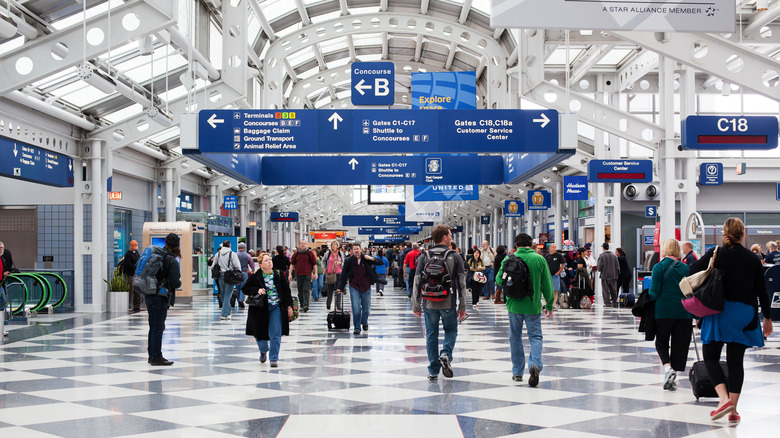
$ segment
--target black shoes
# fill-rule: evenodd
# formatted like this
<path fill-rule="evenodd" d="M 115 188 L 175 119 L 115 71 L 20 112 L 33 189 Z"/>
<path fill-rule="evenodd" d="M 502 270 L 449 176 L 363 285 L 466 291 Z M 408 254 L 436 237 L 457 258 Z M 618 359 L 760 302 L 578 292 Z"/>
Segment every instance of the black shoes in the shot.
<path fill-rule="evenodd" d="M 439 362 L 442 368 L 442 374 L 448 378 L 452 378 L 454 374 L 450 364 L 450 360 L 446 353 L 442 353 L 439 358 Z"/>
<path fill-rule="evenodd" d="M 353 332 L 354 335 L 360 335 L 361 333 L 362 332 L 358 329 L 355 329 Z"/>
<path fill-rule="evenodd" d="M 540 372 L 538 367 L 534 366 L 532 366 L 529 371 L 530 372 L 530 376 L 528 382 L 531 387 L 535 387 L 538 385 L 539 379 L 539 374 Z"/>
<path fill-rule="evenodd" d="M 175 362 L 167 360 L 163 357 L 159 357 L 161 358 L 153 359 L 148 359 L 148 363 L 153 366 L 169 366 L 173 364 Z"/>
<path fill-rule="evenodd" d="M 304 311 L 302 312 L 308 312 L 309 308 L 308 306 L 304 306 L 302 310 Z"/>
<path fill-rule="evenodd" d="M 365 331 L 366 331 L 370 328 L 369 327 L 367 324 L 363 324 L 365 325 L 362 325 L 362 329 Z"/>
<path fill-rule="evenodd" d="M 523 378 L 522 375 L 513 375 L 512 378 L 513 381 L 518 382 L 522 382 Z"/>

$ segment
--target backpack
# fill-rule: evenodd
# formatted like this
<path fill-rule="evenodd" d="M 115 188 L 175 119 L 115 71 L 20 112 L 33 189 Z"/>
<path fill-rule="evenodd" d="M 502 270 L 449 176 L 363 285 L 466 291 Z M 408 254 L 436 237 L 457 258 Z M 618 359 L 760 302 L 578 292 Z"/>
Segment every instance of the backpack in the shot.
<path fill-rule="evenodd" d="M 141 292 L 146 295 L 156 295 L 160 292 L 157 277 L 162 271 L 165 254 L 161 248 L 150 244 L 144 251 L 138 261 L 133 282 L 134 290 Z"/>
<path fill-rule="evenodd" d="M 503 290 L 506 296 L 516 299 L 521 299 L 533 295 L 530 278 L 530 272 L 527 265 L 523 259 L 512 254 L 506 257 L 503 266 L 502 279 L 504 283 Z"/>
<path fill-rule="evenodd" d="M 443 251 L 440 249 L 436 250 L 432 249 L 427 251 L 428 258 L 420 272 L 421 278 L 421 294 L 423 299 L 434 302 L 440 302 L 445 300 L 452 292 L 453 283 L 452 274 L 446 260 L 449 254 L 453 252 L 450 248 Z"/>

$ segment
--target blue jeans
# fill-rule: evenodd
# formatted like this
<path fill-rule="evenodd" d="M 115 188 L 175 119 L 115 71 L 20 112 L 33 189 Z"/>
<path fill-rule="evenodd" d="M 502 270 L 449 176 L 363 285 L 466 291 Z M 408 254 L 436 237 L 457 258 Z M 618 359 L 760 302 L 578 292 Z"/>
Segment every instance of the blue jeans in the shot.
<path fill-rule="evenodd" d="M 315 300 L 318 300 L 320 296 L 324 282 L 324 275 L 322 274 L 318 274 L 317 279 L 312 282 L 312 295 Z"/>
<path fill-rule="evenodd" d="M 531 315 L 519 314 L 508 312 L 510 327 L 510 346 L 512 365 L 512 374 L 522 376 L 526 364 L 524 349 L 522 340 L 523 324 L 526 323 L 531 350 L 529 358 L 529 368 L 535 366 L 541 371 L 543 367 L 542 358 L 542 352 L 543 340 L 541 324 L 541 314 Z"/>
<path fill-rule="evenodd" d="M 232 311 L 232 307 L 230 301 L 235 285 L 226 283 L 224 279 L 224 274 L 221 274 L 219 278 L 220 300 L 222 303 L 221 313 L 221 317 L 226 317 L 230 315 Z"/>
<path fill-rule="evenodd" d="M 408 296 L 411 296 L 412 292 L 411 291 L 411 287 L 410 282 L 413 283 L 414 279 L 410 277 L 409 276 L 410 270 L 407 266 L 405 269 L 406 278 L 405 279 L 406 291 Z"/>
<path fill-rule="evenodd" d="M 148 338 L 148 346 L 147 350 L 149 359 L 159 359 L 163 357 L 161 350 L 163 333 L 165 329 L 165 321 L 167 317 L 167 313 L 169 302 L 169 296 L 147 295 L 145 297 L 146 307 L 149 315 L 148 320 L 149 327 Z"/>
<path fill-rule="evenodd" d="M 355 330 L 361 331 L 361 325 L 367 325 L 370 312 L 371 298 L 370 289 L 364 293 L 362 293 L 357 289 L 349 285 L 350 296 L 354 325 Z"/>
<path fill-rule="evenodd" d="M 495 274 L 493 270 L 492 266 L 490 267 L 486 267 L 483 273 L 487 277 L 487 281 L 483 289 L 483 296 L 489 297 L 495 293 Z"/>
<path fill-rule="evenodd" d="M 268 329 L 270 341 L 270 349 L 268 340 L 255 340 L 261 353 L 270 351 L 269 358 L 272 361 L 278 361 L 282 335 L 282 328 L 281 311 L 279 305 L 269 306 L 269 327 Z"/>
<path fill-rule="evenodd" d="M 243 276 L 244 280 L 241 284 L 237 286 L 238 292 L 238 300 L 242 302 L 245 300 L 245 295 L 242 291 L 243 286 L 245 285 L 248 279 L 249 274 L 247 272 L 243 272 Z"/>
<path fill-rule="evenodd" d="M 427 355 L 429 360 L 428 371 L 430 375 L 438 375 L 441 368 L 438 359 L 442 353 L 446 353 L 449 359 L 452 360 L 452 353 L 457 336 L 457 312 L 455 308 L 447 309 L 431 309 L 423 307 L 425 326 Z M 439 348 L 439 320 L 441 319 L 444 330 L 444 342 L 440 351 Z"/>

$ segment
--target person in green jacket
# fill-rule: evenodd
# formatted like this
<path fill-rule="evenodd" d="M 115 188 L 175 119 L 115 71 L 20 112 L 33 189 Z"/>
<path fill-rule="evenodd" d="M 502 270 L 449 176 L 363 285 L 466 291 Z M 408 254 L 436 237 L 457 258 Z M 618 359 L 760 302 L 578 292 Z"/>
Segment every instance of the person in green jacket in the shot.
<path fill-rule="evenodd" d="M 522 339 L 523 324 L 526 324 L 530 343 L 529 368 L 529 386 L 536 387 L 539 381 L 539 375 L 543 367 L 542 358 L 542 349 L 543 339 L 541 321 L 542 306 L 541 299 L 543 294 L 546 303 L 544 311 L 545 317 L 549 318 L 552 314 L 553 310 L 554 293 L 549 268 L 545 259 L 532 248 L 533 240 L 529 234 L 521 233 L 515 239 L 516 251 L 514 255 L 525 262 L 529 270 L 532 295 L 521 299 L 517 299 L 507 296 L 506 301 L 510 325 L 510 345 L 513 380 L 521 382 L 525 365 L 525 357 Z M 503 272 L 507 258 L 505 258 L 496 277 L 496 282 L 499 286 L 504 287 Z"/>
<path fill-rule="evenodd" d="M 689 268 L 686 264 L 679 261 L 681 250 L 679 242 L 675 239 L 666 239 L 661 245 L 661 256 L 662 260 L 653 267 L 652 274 L 653 281 L 649 290 L 649 297 L 651 301 L 655 301 L 655 319 L 656 335 L 655 346 L 660 359 L 664 367 L 664 390 L 674 391 L 677 387 L 676 382 L 677 373 L 685 370 L 692 333 L 692 315 L 684 309 L 681 300 L 685 298 L 679 287 L 680 281 L 689 274 Z M 670 338 L 671 340 L 671 355 L 670 352 Z"/>

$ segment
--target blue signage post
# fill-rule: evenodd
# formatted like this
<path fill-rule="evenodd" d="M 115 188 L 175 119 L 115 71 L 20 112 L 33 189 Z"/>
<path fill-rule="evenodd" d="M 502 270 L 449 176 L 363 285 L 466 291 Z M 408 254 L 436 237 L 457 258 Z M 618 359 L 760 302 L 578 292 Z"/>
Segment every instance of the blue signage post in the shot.
<path fill-rule="evenodd" d="M 652 182 L 652 160 L 591 160 L 588 164 L 588 182 L 617 183 L 629 183 Z"/>
<path fill-rule="evenodd" d="M 776 116 L 689 116 L 682 122 L 682 138 L 681 145 L 684 149 L 699 150 L 767 150 L 776 148 L 778 144 L 778 120 Z"/>
<path fill-rule="evenodd" d="M 270 222 L 299 222 L 299 212 L 271 212 L 270 217 Z"/>
<path fill-rule="evenodd" d="M 73 187 L 73 161 L 69 157 L 23 143 L 18 142 L 0 136 L 0 175 L 9 177 L 57 187 Z"/>
<path fill-rule="evenodd" d="M 644 207 L 645 215 L 644 213 L 645 218 L 656 218 L 657 216 L 657 207 L 653 205 L 647 205 Z"/>
<path fill-rule="evenodd" d="M 223 203 L 223 208 L 227 210 L 236 210 L 238 205 L 238 200 L 237 196 L 224 196 Z"/>
<path fill-rule="evenodd" d="M 305 110 L 289 111 L 267 110 L 204 110 L 199 113 L 199 152 L 234 153 L 300 154 L 359 154 L 438 153 L 448 154 L 467 153 L 498 153 L 557 152 L 559 147 L 558 112 L 554 110 L 448 110 L 426 111 L 398 110 Z"/>
<path fill-rule="evenodd" d="M 527 202 L 528 206 L 528 210 L 546 210 L 551 208 L 551 192 L 544 190 L 529 190 L 527 194 L 528 197 Z"/>
<path fill-rule="evenodd" d="M 399 231 L 399 227 L 358 227 L 358 235 L 389 235 L 404 234 L 408 234 L 408 232 L 403 232 Z"/>
<path fill-rule="evenodd" d="M 352 92 L 351 93 L 351 101 L 353 105 L 391 105 L 394 103 L 395 65 L 391 62 L 355 62 L 350 66 Z"/>
<path fill-rule="evenodd" d="M 342 226 L 354 226 L 358 227 L 362 226 L 369 227 L 386 227 L 390 226 L 395 227 L 418 226 L 418 227 L 427 226 L 432 226 L 433 222 L 409 222 L 405 220 L 405 217 L 399 215 L 395 216 L 381 215 L 342 215 Z"/>
<path fill-rule="evenodd" d="M 700 179 L 699 181 L 700 185 L 723 185 L 723 163 L 702 163 L 700 167 Z"/>
<path fill-rule="evenodd" d="M 564 201 L 584 201 L 588 200 L 588 181 L 587 176 L 563 176 L 563 189 L 564 191 L 563 195 Z"/>
<path fill-rule="evenodd" d="M 506 200 L 504 204 L 504 217 L 523 217 L 525 208 L 523 202 L 518 200 Z"/>

